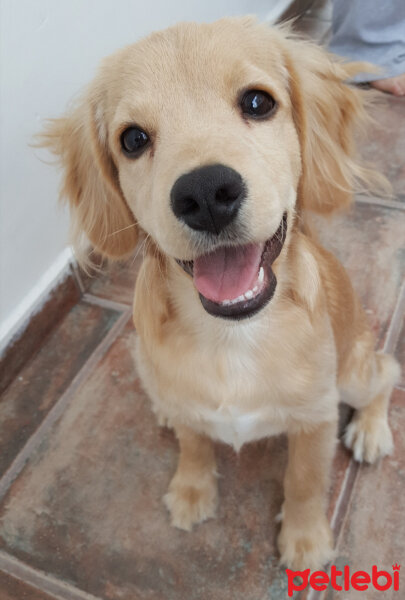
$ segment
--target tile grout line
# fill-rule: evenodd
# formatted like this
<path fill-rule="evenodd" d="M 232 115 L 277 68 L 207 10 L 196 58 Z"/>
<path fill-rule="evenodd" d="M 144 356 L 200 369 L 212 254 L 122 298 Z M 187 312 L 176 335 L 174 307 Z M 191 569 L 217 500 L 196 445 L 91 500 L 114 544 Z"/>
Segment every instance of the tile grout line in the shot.
<path fill-rule="evenodd" d="M 401 286 L 391 320 L 388 329 L 383 347 L 383 351 L 389 353 L 393 353 L 395 350 L 398 342 L 400 331 L 400 327 L 405 314 L 405 280 Z"/>
<path fill-rule="evenodd" d="M 338 538 L 339 538 L 341 526 L 344 520 L 345 514 L 345 507 L 346 509 L 350 498 L 350 494 L 356 479 L 358 469 L 358 465 L 351 456 L 350 461 L 345 473 L 344 478 L 339 494 L 331 519 L 330 524 L 337 542 Z"/>
<path fill-rule="evenodd" d="M 34 433 L 28 440 L 0 480 L 0 500 L 4 497 L 12 483 L 21 472 L 29 458 L 42 441 L 45 435 L 62 415 L 70 403 L 76 391 L 84 381 L 90 372 L 98 363 L 124 328 L 130 318 L 131 310 L 127 307 L 105 337 L 96 348 L 73 379 L 71 383 L 47 415 Z"/>
<path fill-rule="evenodd" d="M 369 204 L 392 209 L 397 209 L 405 212 L 405 203 L 397 200 L 386 200 L 378 198 L 371 197 L 364 195 L 357 195 L 355 199 L 355 203 Z"/>
<path fill-rule="evenodd" d="M 83 293 L 81 300 L 85 301 L 90 304 L 94 304 L 103 308 L 110 309 L 121 312 L 126 312 L 129 308 L 133 309 L 132 308 L 131 304 L 127 304 L 108 299 L 94 295 L 90 293 Z"/>
<path fill-rule="evenodd" d="M 320 600 L 323 592 L 315 590 L 312 587 L 305 598 L 305 600 Z"/>
<path fill-rule="evenodd" d="M 5 573 L 24 583 L 28 584 L 40 591 L 51 595 L 57 600 L 101 600 L 100 598 L 83 591 L 40 570 L 35 569 L 5 552 L 0 550 L 0 569 Z"/>

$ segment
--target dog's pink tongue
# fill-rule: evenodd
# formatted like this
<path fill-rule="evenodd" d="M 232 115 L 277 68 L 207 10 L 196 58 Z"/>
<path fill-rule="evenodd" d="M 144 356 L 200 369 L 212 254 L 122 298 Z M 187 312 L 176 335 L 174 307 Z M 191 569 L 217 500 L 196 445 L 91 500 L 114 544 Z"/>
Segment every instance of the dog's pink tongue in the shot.
<path fill-rule="evenodd" d="M 206 298 L 215 302 L 221 302 L 227 299 L 235 299 L 253 287 L 257 279 L 262 251 L 261 245 L 250 245 L 236 247 L 223 247 L 213 252 L 195 259 L 194 264 L 194 283 L 198 291 Z"/>

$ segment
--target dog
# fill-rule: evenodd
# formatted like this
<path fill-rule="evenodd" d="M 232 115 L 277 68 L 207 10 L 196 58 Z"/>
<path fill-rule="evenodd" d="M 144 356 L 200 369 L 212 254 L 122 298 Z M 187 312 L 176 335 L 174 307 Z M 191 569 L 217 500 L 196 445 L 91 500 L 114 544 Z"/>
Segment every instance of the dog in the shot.
<path fill-rule="evenodd" d="M 152 35 L 105 58 L 97 75 L 75 107 L 65 117 L 49 122 L 41 142 L 59 156 L 64 170 L 62 194 L 69 200 L 76 243 L 84 236 L 102 256 L 117 259 L 131 254 L 141 239 L 144 257 L 136 284 L 133 314 L 137 332 L 136 365 L 157 416 L 175 430 L 180 445 L 179 465 L 164 499 L 174 526 L 185 529 L 214 516 L 218 499 L 214 441 L 219 440 L 239 449 L 245 443 L 286 432 L 290 446 L 278 544 L 282 563 L 294 569 L 318 568 L 333 557 L 333 536 L 324 510 L 337 433 L 338 405 L 341 398 L 356 410 L 343 439 L 357 460 L 372 462 L 392 452 L 393 444 L 386 414 L 391 392 L 400 372 L 393 357 L 374 351 L 374 338 L 346 273 L 335 257 L 321 247 L 308 226 L 307 214 L 329 215 L 350 206 L 355 186 L 384 185 L 382 177 L 361 165 L 354 156 L 353 133 L 357 124 L 367 121 L 367 92 L 346 83 L 358 72 L 368 68 L 364 63 L 344 63 L 310 42 L 297 38 L 286 26 L 269 27 L 250 17 L 223 19 L 212 24 L 183 23 Z"/>

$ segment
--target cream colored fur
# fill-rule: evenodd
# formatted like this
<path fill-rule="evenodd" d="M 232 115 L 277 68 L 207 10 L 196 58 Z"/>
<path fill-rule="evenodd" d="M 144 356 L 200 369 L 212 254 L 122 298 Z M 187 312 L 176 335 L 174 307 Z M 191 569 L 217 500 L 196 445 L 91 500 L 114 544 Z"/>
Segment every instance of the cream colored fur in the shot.
<path fill-rule="evenodd" d="M 296 568 L 317 568 L 331 558 L 333 545 L 331 531 L 324 512 L 330 467 L 334 451 L 340 388 L 349 404 L 359 409 L 344 438 L 359 460 L 374 461 L 392 450 L 392 440 L 387 420 L 388 399 L 399 370 L 393 358 L 374 353 L 374 342 L 361 307 L 342 266 L 312 238 L 305 225 L 306 210 L 329 213 L 349 206 L 354 187 L 383 184 L 384 180 L 360 165 L 353 154 L 352 136 L 355 125 L 366 121 L 366 93 L 347 85 L 344 81 L 366 65 L 343 64 L 310 43 L 298 40 L 285 29 L 269 28 L 250 18 L 222 20 L 210 25 L 183 24 L 153 35 L 107 58 L 77 107 L 64 118 L 51 123 L 42 140 L 60 156 L 65 175 L 63 192 L 70 202 L 77 235 L 85 233 L 99 253 L 114 258 L 130 253 L 141 239 L 144 259 L 135 290 L 134 319 L 137 331 L 137 367 L 158 419 L 176 429 L 181 451 L 178 468 L 165 499 L 174 525 L 186 529 L 214 515 L 217 502 L 216 472 L 213 441 L 219 439 L 239 449 L 244 443 L 286 431 L 290 447 L 279 545 L 282 562 Z M 285 211 L 288 216 L 288 233 L 282 252 L 274 264 L 278 285 L 272 301 L 253 318 L 233 323 L 210 316 L 202 306 L 192 280 L 174 260 L 191 260 L 210 249 L 197 233 L 181 225 L 170 208 L 170 190 L 178 177 L 198 166 L 223 163 L 241 173 L 250 190 L 239 215 L 244 228 L 240 243 L 263 242 L 274 234 Z M 258 88 L 270 92 L 279 104 L 273 118 L 255 122 L 244 119 L 237 105 L 241 90 Z M 119 143 L 121 132 L 134 123 L 149 133 L 151 146 L 136 160 L 124 156 Z"/>

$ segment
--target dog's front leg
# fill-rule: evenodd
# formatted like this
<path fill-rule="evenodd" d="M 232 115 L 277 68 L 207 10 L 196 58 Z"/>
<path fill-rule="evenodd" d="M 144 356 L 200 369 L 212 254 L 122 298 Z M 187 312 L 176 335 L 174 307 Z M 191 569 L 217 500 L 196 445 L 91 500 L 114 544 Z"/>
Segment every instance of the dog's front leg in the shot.
<path fill-rule="evenodd" d="M 175 429 L 180 445 L 180 455 L 177 470 L 170 484 L 168 492 L 164 497 L 164 501 L 171 514 L 172 525 L 185 530 L 191 530 L 193 525 L 215 516 L 217 501 L 217 480 L 214 448 L 212 440 L 206 436 L 201 435 L 186 427 L 176 425 Z"/>
<path fill-rule="evenodd" d="M 329 483 L 329 474 L 335 448 L 337 423 L 322 423 L 312 427 L 310 431 L 307 430 L 288 434 L 289 450 L 288 464 L 284 484 L 285 498 L 282 510 L 282 526 L 278 541 L 282 563 L 295 570 L 316 569 L 329 562 L 333 555 L 333 536 L 325 512 L 325 504 Z"/>

